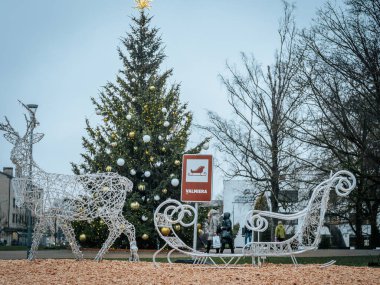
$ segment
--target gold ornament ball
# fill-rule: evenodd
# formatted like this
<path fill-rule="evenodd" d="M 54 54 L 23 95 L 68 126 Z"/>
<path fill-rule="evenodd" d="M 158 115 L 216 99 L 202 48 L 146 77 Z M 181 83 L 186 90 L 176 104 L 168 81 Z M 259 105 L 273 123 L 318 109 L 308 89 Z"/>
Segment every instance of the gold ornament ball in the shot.
<path fill-rule="evenodd" d="M 174 227 L 174 228 L 176 231 L 180 231 L 181 227 L 179 224 L 176 224 Z"/>
<path fill-rule="evenodd" d="M 103 219 L 102 221 L 101 219 L 99 222 L 100 225 L 103 225 L 104 223 Z"/>
<path fill-rule="evenodd" d="M 112 171 L 112 167 L 111 166 L 107 166 L 106 169 L 107 172 L 111 172 Z"/>
<path fill-rule="evenodd" d="M 130 131 L 132 132 L 128 132 L 130 133 L 128 134 L 130 138 L 134 138 L 135 136 L 135 132 L 134 131 Z"/>
<path fill-rule="evenodd" d="M 150 86 L 149 89 L 151 91 L 155 91 L 156 87 L 155 89 L 155 86 Z"/>
<path fill-rule="evenodd" d="M 197 228 L 198 230 L 202 228 L 202 226 L 199 222 L 197 225 Z"/>
<path fill-rule="evenodd" d="M 148 105 L 144 105 L 144 109 L 148 109 Z"/>
<path fill-rule="evenodd" d="M 112 133 L 111 136 L 114 140 L 117 136 L 117 134 L 116 133 Z"/>
<path fill-rule="evenodd" d="M 109 119 L 107 118 L 109 117 L 106 117 L 102 120 L 106 123 L 107 123 Z"/>
<path fill-rule="evenodd" d="M 141 191 L 145 191 L 145 187 L 146 189 L 145 184 L 141 183 L 139 184 L 138 185 L 138 190 Z"/>
<path fill-rule="evenodd" d="M 181 163 L 181 161 L 179 160 L 175 160 L 174 163 L 175 165 L 179 166 Z"/>
<path fill-rule="evenodd" d="M 145 234 L 143 234 L 142 237 L 143 240 L 148 240 L 149 239 L 149 235 Z"/>
<path fill-rule="evenodd" d="M 154 161 L 154 157 L 152 155 L 149 160 L 152 162 Z"/>
<path fill-rule="evenodd" d="M 149 153 L 148 149 L 147 151 L 146 149 L 145 154 L 148 155 Z"/>
<path fill-rule="evenodd" d="M 131 209 L 134 210 L 138 210 L 140 206 L 138 202 L 136 201 L 137 202 L 132 202 L 130 205 Z"/>
<path fill-rule="evenodd" d="M 198 235 L 203 235 L 204 233 L 202 229 L 198 229 Z"/>
<path fill-rule="evenodd" d="M 162 234 L 162 235 L 167 236 L 170 234 L 170 228 L 166 227 L 162 227 L 160 230 Z"/>
<path fill-rule="evenodd" d="M 165 152 L 167 150 L 165 149 L 167 148 L 163 147 L 161 148 L 162 152 Z"/>
<path fill-rule="evenodd" d="M 163 190 L 162 188 L 162 193 L 166 194 L 168 190 L 165 188 Z"/>
<path fill-rule="evenodd" d="M 83 232 L 79 237 L 79 240 L 83 242 L 84 241 L 86 240 L 86 236 Z"/>

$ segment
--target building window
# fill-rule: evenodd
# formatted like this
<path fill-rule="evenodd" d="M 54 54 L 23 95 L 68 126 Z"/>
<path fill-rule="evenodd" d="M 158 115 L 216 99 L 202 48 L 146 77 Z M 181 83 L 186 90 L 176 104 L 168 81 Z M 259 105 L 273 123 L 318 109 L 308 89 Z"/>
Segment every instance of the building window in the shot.
<path fill-rule="evenodd" d="M 12 217 L 12 223 L 15 223 L 16 217 L 15 216 L 17 215 L 13 214 Z"/>
<path fill-rule="evenodd" d="M 13 198 L 13 208 L 17 207 L 16 206 L 15 202 L 15 198 Z"/>

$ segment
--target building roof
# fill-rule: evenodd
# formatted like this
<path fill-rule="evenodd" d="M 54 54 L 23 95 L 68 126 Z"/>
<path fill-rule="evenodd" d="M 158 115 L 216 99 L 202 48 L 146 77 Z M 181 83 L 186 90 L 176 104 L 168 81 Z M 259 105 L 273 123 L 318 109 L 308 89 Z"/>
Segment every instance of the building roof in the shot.
<path fill-rule="evenodd" d="M 14 178 L 13 177 L 13 176 L 8 174 L 1 171 L 0 170 L 0 175 L 3 175 L 9 178 L 10 179 Z"/>

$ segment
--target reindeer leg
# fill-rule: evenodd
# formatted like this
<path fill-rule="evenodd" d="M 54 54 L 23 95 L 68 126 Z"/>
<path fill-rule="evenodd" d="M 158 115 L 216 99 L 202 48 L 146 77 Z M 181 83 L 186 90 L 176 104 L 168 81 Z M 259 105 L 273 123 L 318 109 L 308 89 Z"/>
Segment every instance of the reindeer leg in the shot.
<path fill-rule="evenodd" d="M 120 235 L 121 231 L 110 221 L 105 220 L 108 226 L 109 231 L 109 235 L 107 239 L 103 244 L 102 247 L 97 254 L 95 258 L 96 261 L 101 261 L 104 255 L 105 254 L 106 254 L 110 247 L 114 242 L 119 235 Z"/>
<path fill-rule="evenodd" d="M 120 221 L 123 226 L 123 231 L 128 238 L 130 245 L 130 252 L 131 254 L 129 260 L 132 261 L 136 262 L 140 260 L 139 259 L 138 252 L 137 254 L 138 249 L 135 237 L 135 228 L 133 224 L 132 224 L 128 221 L 123 217 L 123 216 L 119 218 Z"/>
<path fill-rule="evenodd" d="M 45 218 L 41 218 L 37 220 L 37 221 L 34 228 L 33 239 L 31 247 L 27 258 L 28 258 L 29 261 L 31 261 L 35 259 L 35 254 L 38 248 L 38 246 L 42 237 L 44 230 L 46 230 L 46 220 Z"/>
<path fill-rule="evenodd" d="M 76 241 L 74 231 L 71 225 L 71 223 L 65 220 L 59 219 L 59 224 L 67 240 L 68 240 L 71 247 L 73 253 L 77 260 L 82 260 L 83 258 L 83 254 L 80 250 L 78 245 Z"/>

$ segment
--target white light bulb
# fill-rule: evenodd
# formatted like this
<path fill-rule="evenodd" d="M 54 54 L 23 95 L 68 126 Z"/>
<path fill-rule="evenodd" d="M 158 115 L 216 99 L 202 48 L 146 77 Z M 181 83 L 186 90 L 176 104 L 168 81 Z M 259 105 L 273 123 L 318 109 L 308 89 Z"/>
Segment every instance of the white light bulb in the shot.
<path fill-rule="evenodd" d="M 120 157 L 117 161 L 118 166 L 123 166 L 125 164 L 125 160 L 121 158 Z"/>
<path fill-rule="evenodd" d="M 176 178 L 172 179 L 171 182 L 172 186 L 176 187 L 177 186 L 179 185 L 179 180 Z"/>
<path fill-rule="evenodd" d="M 143 141 L 146 143 L 150 142 L 151 138 L 149 135 L 144 135 L 143 137 Z"/>

